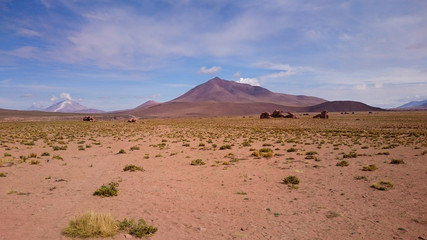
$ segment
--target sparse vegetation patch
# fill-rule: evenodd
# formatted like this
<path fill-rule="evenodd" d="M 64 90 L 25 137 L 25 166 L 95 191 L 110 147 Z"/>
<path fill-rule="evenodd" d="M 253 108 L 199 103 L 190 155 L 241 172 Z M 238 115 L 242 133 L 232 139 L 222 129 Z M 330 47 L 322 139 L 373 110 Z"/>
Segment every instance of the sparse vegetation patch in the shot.
<path fill-rule="evenodd" d="M 97 190 L 93 193 L 94 196 L 98 196 L 107 197 L 117 196 L 118 194 L 118 188 L 119 184 L 115 182 L 112 182 L 107 185 L 103 185 Z"/>
<path fill-rule="evenodd" d="M 130 164 L 132 165 L 126 165 L 123 170 L 124 171 L 128 171 L 132 172 L 137 171 L 143 171 L 145 170 L 141 167 L 134 165 Z"/>
<path fill-rule="evenodd" d="M 390 189 L 394 187 L 394 184 L 392 182 L 388 181 L 381 181 L 377 182 L 370 186 L 373 188 L 375 188 L 375 189 L 384 191 Z"/>

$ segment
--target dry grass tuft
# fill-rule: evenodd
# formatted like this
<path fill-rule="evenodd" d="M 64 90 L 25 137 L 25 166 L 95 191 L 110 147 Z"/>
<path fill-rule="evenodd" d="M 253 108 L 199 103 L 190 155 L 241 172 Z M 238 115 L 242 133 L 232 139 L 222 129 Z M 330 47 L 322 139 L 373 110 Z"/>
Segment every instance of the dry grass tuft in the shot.
<path fill-rule="evenodd" d="M 106 214 L 96 213 L 92 211 L 89 211 L 81 215 L 70 221 L 68 226 L 63 230 L 63 234 L 70 237 L 90 238 L 95 237 L 109 237 L 115 235 L 119 229 L 118 223 L 110 214 Z"/>

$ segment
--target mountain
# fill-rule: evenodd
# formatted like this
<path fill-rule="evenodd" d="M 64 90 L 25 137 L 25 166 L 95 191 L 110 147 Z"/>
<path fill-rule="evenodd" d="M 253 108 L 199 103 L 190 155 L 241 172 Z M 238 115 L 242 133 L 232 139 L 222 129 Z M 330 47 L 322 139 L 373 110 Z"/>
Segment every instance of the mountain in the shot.
<path fill-rule="evenodd" d="M 274 93 L 267 89 L 258 86 L 254 86 L 225 80 L 216 77 L 203 84 L 199 85 L 188 91 L 188 92 L 181 96 L 172 100 L 171 102 L 217 102 L 240 103 L 271 103 L 276 104 L 296 107 L 309 106 L 326 102 L 326 100 L 320 98 L 300 95 L 292 95 L 280 93 Z"/>
<path fill-rule="evenodd" d="M 427 98 L 426 100 L 420 101 L 412 101 L 400 106 L 396 108 L 398 109 L 427 109 Z"/>
<path fill-rule="evenodd" d="M 311 96 L 295 95 L 276 93 L 261 87 L 224 80 L 217 77 L 193 88 L 184 94 L 168 102 L 160 103 L 146 107 L 146 103 L 123 113 L 134 115 L 140 117 L 175 117 L 198 116 L 226 116 L 249 115 L 260 114 L 261 112 L 279 110 L 294 112 L 319 112 L 325 109 L 331 111 L 377 111 L 382 109 L 372 107 L 362 103 L 350 101 L 339 101 L 329 102 L 323 99 Z"/>
<path fill-rule="evenodd" d="M 90 109 L 76 102 L 77 101 L 67 99 L 54 104 L 49 107 L 42 110 L 43 111 L 52 112 L 71 113 L 102 113 L 105 112 L 100 110 L 94 109 Z"/>
<path fill-rule="evenodd" d="M 360 102 L 352 101 L 329 101 L 327 102 L 312 106 L 306 108 L 306 112 L 319 112 L 325 109 L 326 109 L 330 112 L 344 112 L 365 111 L 384 111 L 383 109 L 370 106 L 366 104 Z"/>

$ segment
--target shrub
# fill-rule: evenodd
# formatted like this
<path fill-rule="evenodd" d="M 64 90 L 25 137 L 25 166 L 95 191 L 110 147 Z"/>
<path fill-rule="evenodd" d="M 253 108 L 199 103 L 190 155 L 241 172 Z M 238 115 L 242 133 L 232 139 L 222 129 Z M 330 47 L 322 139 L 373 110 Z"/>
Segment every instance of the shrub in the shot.
<path fill-rule="evenodd" d="M 123 170 L 124 171 L 128 171 L 132 172 L 137 171 L 143 171 L 145 170 L 141 167 L 134 165 L 126 165 Z"/>
<path fill-rule="evenodd" d="M 394 187 L 394 184 L 392 182 L 388 181 L 381 181 L 374 183 L 371 187 L 376 189 L 379 190 L 384 191 Z"/>
<path fill-rule="evenodd" d="M 103 185 L 97 190 L 92 194 L 95 196 L 99 196 L 106 197 L 117 196 L 118 194 L 118 188 L 119 184 L 115 182 L 112 182 L 107 185 Z"/>
<path fill-rule="evenodd" d="M 41 162 L 38 160 L 32 159 L 30 162 L 31 165 L 37 165 Z"/>
<path fill-rule="evenodd" d="M 268 158 L 273 156 L 273 150 L 269 148 L 261 148 L 259 151 L 259 152 L 262 157 L 266 157 Z"/>
<path fill-rule="evenodd" d="M 55 155 L 51 158 L 59 160 L 63 160 L 63 158 L 59 155 Z"/>
<path fill-rule="evenodd" d="M 363 180 L 367 181 L 368 180 L 366 176 L 355 176 L 354 179 L 357 180 Z"/>
<path fill-rule="evenodd" d="M 125 154 L 127 152 L 123 149 L 120 149 L 118 153 L 119 154 Z"/>
<path fill-rule="evenodd" d="M 259 151 L 255 150 L 256 151 L 253 151 L 251 155 L 259 158 L 260 156 L 261 158 L 261 155 Z"/>
<path fill-rule="evenodd" d="M 67 146 L 65 145 L 63 146 L 54 146 L 52 147 L 54 151 L 65 150 L 67 150 Z"/>
<path fill-rule="evenodd" d="M 305 155 L 309 156 L 310 155 L 314 155 L 319 154 L 315 151 L 308 151 L 310 152 L 306 152 Z"/>
<path fill-rule="evenodd" d="M 403 164 L 406 163 L 402 160 L 396 159 L 392 159 L 390 163 L 391 164 Z"/>
<path fill-rule="evenodd" d="M 130 149 L 131 151 L 140 150 L 139 146 L 134 146 L 130 147 Z"/>
<path fill-rule="evenodd" d="M 231 149 L 232 148 L 231 145 L 222 145 L 220 148 L 220 150 Z"/>
<path fill-rule="evenodd" d="M 377 168 L 375 164 L 372 164 L 368 166 L 364 166 L 362 169 L 362 171 L 373 171 L 377 170 Z"/>
<path fill-rule="evenodd" d="M 2 172 L 0 172 L 0 177 L 6 177 L 6 174 Z"/>
<path fill-rule="evenodd" d="M 338 166 L 342 167 L 349 166 L 349 163 L 346 161 L 344 160 L 339 162 L 335 165 Z"/>
<path fill-rule="evenodd" d="M 295 148 L 291 148 L 287 149 L 287 152 L 295 152 L 298 150 Z"/>
<path fill-rule="evenodd" d="M 4 153 L 4 157 L 8 157 L 13 156 L 9 153 Z"/>
<path fill-rule="evenodd" d="M 357 158 L 358 154 L 355 152 L 351 152 L 347 154 L 345 154 L 344 153 L 343 158 Z"/>
<path fill-rule="evenodd" d="M 81 215 L 70 221 L 68 226 L 63 230 L 63 234 L 69 237 L 91 238 L 98 237 L 110 237 L 115 235 L 119 229 L 117 222 L 110 214 L 105 214 L 95 213 L 90 211 Z"/>
<path fill-rule="evenodd" d="M 201 159 L 195 159 L 197 160 L 193 160 L 191 163 L 191 165 L 205 165 L 205 162 Z"/>
<path fill-rule="evenodd" d="M 40 155 L 43 156 L 50 156 L 50 153 L 46 152 L 44 152 Z"/>
<path fill-rule="evenodd" d="M 130 234 L 139 238 L 151 236 L 157 232 L 158 228 L 147 224 L 144 219 L 139 219 L 136 223 L 133 219 L 127 220 L 129 219 L 125 219 L 119 223 L 119 229 L 122 230 L 126 231 Z"/>
<path fill-rule="evenodd" d="M 284 184 L 289 184 L 296 185 L 300 183 L 300 181 L 298 177 L 294 176 L 289 176 L 283 179 L 283 181 Z"/>

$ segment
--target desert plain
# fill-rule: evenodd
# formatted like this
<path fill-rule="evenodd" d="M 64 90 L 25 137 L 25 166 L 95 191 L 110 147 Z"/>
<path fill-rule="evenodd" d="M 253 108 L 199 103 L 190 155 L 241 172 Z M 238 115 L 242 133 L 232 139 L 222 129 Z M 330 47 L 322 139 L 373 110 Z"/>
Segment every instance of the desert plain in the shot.
<path fill-rule="evenodd" d="M 73 239 L 63 234 L 64 229 L 74 217 L 90 210 L 99 213 L 108 213 L 120 220 L 125 218 L 142 219 L 159 230 L 149 239 L 427 239 L 427 111 L 413 112 L 358 112 L 346 115 L 332 112 L 329 119 L 316 119 L 300 114 L 300 119 L 261 119 L 257 116 L 194 118 L 142 119 L 135 123 L 118 120 L 102 120 L 94 122 L 83 122 L 79 117 L 75 119 L 1 119 L 0 127 L 0 239 Z M 112 181 L 118 185 L 118 195 L 110 197 L 93 196 L 94 191 Z M 137 238 L 120 231 L 115 236 L 104 239 L 118 239 Z M 140 167 L 145 171 L 123 171 L 128 164 Z M 298 179 L 299 183 L 287 183 L 283 180 L 291 176 Z M 377 189 L 372 186 L 382 181 L 386 187 Z"/>

